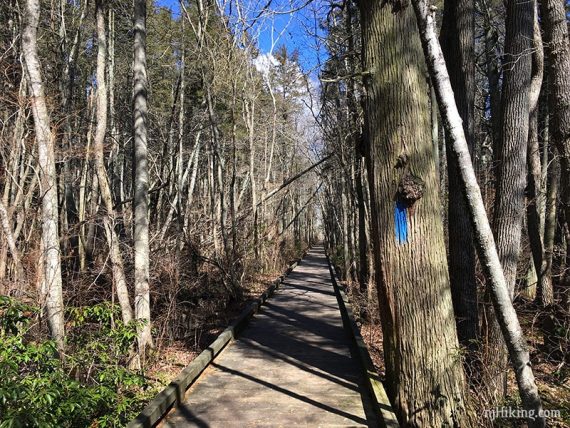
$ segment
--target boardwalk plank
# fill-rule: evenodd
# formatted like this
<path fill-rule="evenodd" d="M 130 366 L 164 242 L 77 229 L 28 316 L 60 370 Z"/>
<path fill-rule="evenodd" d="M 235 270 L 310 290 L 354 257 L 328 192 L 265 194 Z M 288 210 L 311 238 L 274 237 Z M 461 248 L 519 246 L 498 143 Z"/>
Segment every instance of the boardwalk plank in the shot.
<path fill-rule="evenodd" d="M 343 326 L 341 316 L 332 285 L 323 247 L 316 247 L 311 250 L 306 257 L 286 279 L 280 290 L 266 303 L 237 340 L 224 350 L 188 391 L 185 402 L 171 413 L 162 425 L 166 427 L 230 428 L 235 427 L 347 427 L 378 426 L 375 418 L 361 372 L 360 363 L 351 346 L 351 341 Z"/>

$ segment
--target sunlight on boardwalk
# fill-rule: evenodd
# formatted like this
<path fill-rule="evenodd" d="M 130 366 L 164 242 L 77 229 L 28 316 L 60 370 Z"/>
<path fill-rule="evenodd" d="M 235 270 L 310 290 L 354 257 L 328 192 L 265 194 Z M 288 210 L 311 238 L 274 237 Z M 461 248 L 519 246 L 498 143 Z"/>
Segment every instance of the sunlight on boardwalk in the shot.
<path fill-rule="evenodd" d="M 224 350 L 189 391 L 185 403 L 168 417 L 163 427 L 287 427 L 292 426 L 321 427 L 377 426 L 361 375 L 360 363 L 351 353 L 349 337 L 343 327 L 340 313 L 334 293 L 323 248 L 317 247 L 311 250 L 307 256 L 286 280 L 276 295 L 270 299 L 237 341 Z"/>

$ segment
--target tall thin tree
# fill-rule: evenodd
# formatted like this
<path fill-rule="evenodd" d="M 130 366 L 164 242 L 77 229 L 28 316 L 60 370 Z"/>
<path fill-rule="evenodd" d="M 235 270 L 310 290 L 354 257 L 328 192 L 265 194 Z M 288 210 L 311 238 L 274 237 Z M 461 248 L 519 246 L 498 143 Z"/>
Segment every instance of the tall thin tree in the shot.
<path fill-rule="evenodd" d="M 149 224 L 148 201 L 149 179 L 147 152 L 147 115 L 148 111 L 147 100 L 148 90 L 146 56 L 146 0 L 134 0 L 134 47 L 133 70 L 133 116 L 134 150 L 133 154 L 134 176 L 133 188 L 134 196 L 133 202 L 134 222 L 134 259 L 135 293 L 135 318 L 142 323 L 138 329 L 138 338 L 139 352 L 143 361 L 146 348 L 152 345 L 150 318 L 149 254 Z"/>
<path fill-rule="evenodd" d="M 37 46 L 37 35 L 40 13 L 40 0 L 26 0 L 25 7 L 25 23 L 22 36 L 22 49 L 26 68 L 29 78 L 32 111 L 34 119 L 35 136 L 38 148 L 39 171 L 41 184 L 42 218 L 43 282 L 42 292 L 45 303 L 48 324 L 51 335 L 55 341 L 60 352 L 64 349 L 65 332 L 59 232 L 57 177 L 55 165 L 54 136 L 52 132 L 46 101 L 45 92 Z"/>
<path fill-rule="evenodd" d="M 97 116 L 97 122 L 94 143 L 94 155 L 97 178 L 102 201 L 105 207 L 104 220 L 104 225 L 109 251 L 114 283 L 121 310 L 123 322 L 127 323 L 131 321 L 133 317 L 120 247 L 120 243 L 114 224 L 115 215 L 112 192 L 105 165 L 104 154 L 104 146 L 107 127 L 107 117 L 108 109 L 107 98 L 108 94 L 105 75 L 107 51 L 104 0 L 96 0 L 97 41 L 98 45 L 97 62 L 97 90 L 96 94 Z"/>

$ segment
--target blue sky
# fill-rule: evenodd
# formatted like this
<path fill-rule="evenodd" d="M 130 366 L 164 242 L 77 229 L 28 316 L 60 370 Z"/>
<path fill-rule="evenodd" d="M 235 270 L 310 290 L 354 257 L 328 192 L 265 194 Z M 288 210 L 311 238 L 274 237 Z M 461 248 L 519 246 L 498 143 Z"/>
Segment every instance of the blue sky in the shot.
<path fill-rule="evenodd" d="M 314 16 L 322 13 L 322 7 L 319 11 L 320 0 L 314 0 L 310 4 L 298 11 L 287 14 L 281 13 L 264 20 L 261 26 L 257 27 L 255 31 L 259 31 L 259 48 L 263 53 L 267 53 L 271 50 L 272 40 L 278 39 L 275 48 L 282 44 L 286 45 L 289 50 L 299 49 L 299 60 L 303 71 L 316 75 L 319 62 L 319 54 L 323 62 L 326 53 L 323 48 L 319 46 L 318 38 L 314 37 L 313 34 L 323 35 Z M 305 4 L 306 0 L 272 0 L 271 10 L 287 11 Z M 180 15 L 179 0 L 154 0 L 157 5 L 169 8 L 176 17 Z M 256 15 L 258 11 L 268 1 L 245 0 L 245 2 L 252 1 L 257 5 L 251 9 L 258 9 L 251 12 L 252 17 Z"/>

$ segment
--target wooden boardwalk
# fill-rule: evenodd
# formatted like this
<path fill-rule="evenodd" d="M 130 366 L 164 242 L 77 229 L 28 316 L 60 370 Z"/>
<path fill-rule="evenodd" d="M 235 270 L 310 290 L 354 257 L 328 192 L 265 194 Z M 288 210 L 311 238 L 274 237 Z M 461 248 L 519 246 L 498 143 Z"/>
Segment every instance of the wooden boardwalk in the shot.
<path fill-rule="evenodd" d="M 352 348 L 350 338 L 343 326 L 340 312 L 333 288 L 323 247 L 314 247 L 285 281 L 277 293 L 265 304 L 236 341 L 230 344 L 210 365 L 187 393 L 185 403 L 171 412 L 162 424 L 167 427 L 240 427 L 330 427 L 377 426 L 359 361 Z"/>

